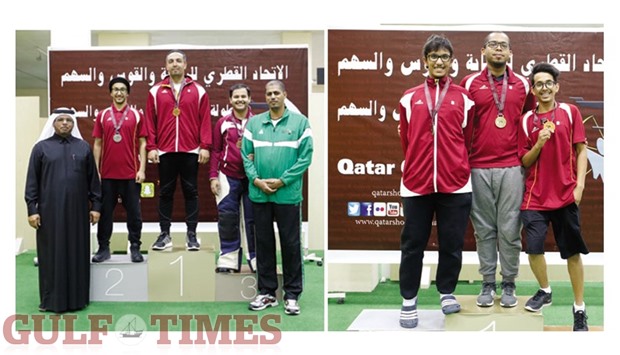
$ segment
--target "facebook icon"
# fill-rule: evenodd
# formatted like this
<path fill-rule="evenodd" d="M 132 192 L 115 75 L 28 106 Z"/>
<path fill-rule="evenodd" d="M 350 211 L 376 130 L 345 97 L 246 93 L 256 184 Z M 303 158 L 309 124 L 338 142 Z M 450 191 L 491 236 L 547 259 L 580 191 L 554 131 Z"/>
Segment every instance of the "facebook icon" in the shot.
<path fill-rule="evenodd" d="M 360 212 L 360 216 L 373 216 L 373 203 L 371 202 L 362 202 L 361 205 Z"/>

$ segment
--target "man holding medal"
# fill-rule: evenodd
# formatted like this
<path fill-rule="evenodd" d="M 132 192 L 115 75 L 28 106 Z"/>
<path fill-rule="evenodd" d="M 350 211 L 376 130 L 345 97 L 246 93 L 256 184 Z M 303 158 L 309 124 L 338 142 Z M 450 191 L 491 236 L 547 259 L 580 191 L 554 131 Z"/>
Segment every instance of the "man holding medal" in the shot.
<path fill-rule="evenodd" d="M 116 77 L 109 82 L 109 89 L 112 100 L 112 105 L 99 112 L 94 123 L 92 134 L 94 138 L 93 153 L 101 180 L 102 188 L 102 205 L 101 218 L 99 222 L 97 236 L 99 248 L 96 254 L 92 257 L 92 261 L 98 263 L 110 259 L 111 255 L 109 246 L 113 227 L 113 219 L 114 211 L 119 195 L 126 211 L 127 219 L 128 238 L 130 245 L 130 255 L 132 262 L 143 262 L 143 257 L 140 252 L 142 223 L 140 203 L 140 184 L 145 180 L 146 158 L 146 126 L 141 113 L 135 109 L 129 107 L 127 99 L 130 92 L 130 84 L 124 77 Z"/>
<path fill-rule="evenodd" d="M 481 55 L 486 59 L 486 68 L 479 72 L 468 75 L 461 81 L 461 85 L 469 91 L 475 101 L 476 109 L 476 116 L 468 122 L 467 130 L 469 155 L 472 177 L 472 209 L 470 217 L 474 228 L 479 265 L 479 271 L 483 278 L 481 291 L 477 298 L 477 305 L 481 307 L 492 307 L 496 297 L 496 274 L 498 259 L 501 266 L 500 273 L 502 277 L 500 305 L 504 307 L 515 307 L 518 302 L 515 291 L 515 280 L 518 275 L 521 246 L 521 223 L 519 217 L 519 208 L 523 191 L 523 174 L 521 164 L 517 154 L 517 131 L 520 115 L 535 106 L 534 98 L 529 91 L 528 79 L 516 73 L 507 65 L 512 55 L 510 38 L 504 32 L 493 32 L 488 34 L 481 49 Z"/>
<path fill-rule="evenodd" d="M 526 302 L 525 309 L 536 313 L 552 302 L 552 293 L 548 278 L 544 253 L 544 245 L 549 223 L 552 224 L 554 237 L 562 259 L 567 260 L 567 267 L 574 295 L 573 313 L 574 319 L 573 331 L 588 331 L 587 319 L 584 298 L 584 271 L 580 254 L 588 254 L 589 252 L 580 230 L 579 205 L 582 199 L 587 169 L 587 141 L 582 117 L 578 108 L 571 104 L 559 103 L 554 99 L 559 89 L 558 79 L 560 71 L 550 63 L 539 63 L 533 67 L 531 76 L 532 90 L 538 101 L 538 107 L 526 113 L 521 119 L 518 132 L 519 156 L 526 171 L 525 191 L 521 206 L 521 219 L 526 232 L 526 250 L 530 267 L 540 286 L 535 295 Z"/>
<path fill-rule="evenodd" d="M 474 102 L 466 90 L 452 82 L 450 74 L 454 57 L 452 43 L 444 36 L 432 35 L 426 41 L 421 55 L 429 74 L 423 83 L 404 92 L 399 101 L 401 146 L 405 157 L 400 192 L 403 204 L 405 221 L 401 235 L 401 260 L 399 272 L 400 292 L 403 299 L 399 322 L 402 328 L 414 328 L 418 326 L 417 297 L 420 288 L 424 254 L 435 220 L 438 239 L 438 261 L 436 281 L 442 313 L 449 314 L 459 312 L 461 307 L 453 293 L 456 287 L 462 264 L 462 252 L 471 204 L 471 182 L 464 129 L 474 114 Z"/>
<path fill-rule="evenodd" d="M 186 239 L 186 249 L 192 251 L 201 249 L 196 235 L 199 213 L 198 190 L 198 178 L 199 164 L 205 164 L 209 161 L 212 138 L 211 130 L 210 101 L 205 88 L 186 74 L 187 62 L 185 53 L 179 50 L 172 50 L 166 56 L 165 63 L 168 74 L 162 81 L 154 85 L 149 91 L 145 116 L 148 130 L 147 145 L 148 159 L 159 166 L 159 204 L 158 208 L 161 232 L 152 247 L 153 250 L 164 250 L 172 247 L 170 232 L 174 195 L 177 179 L 180 178 L 185 204 L 185 220 L 187 228 Z"/>
<path fill-rule="evenodd" d="M 217 121 L 213 131 L 213 145 L 210 163 L 210 183 L 211 191 L 215 195 L 218 211 L 218 226 L 220 245 L 220 253 L 217 263 L 216 272 L 222 273 L 239 272 L 243 256 L 242 239 L 247 247 L 246 258 L 252 272 L 256 270 L 254 230 L 254 221 L 248 187 L 249 183 L 245 173 L 241 151 L 241 146 L 244 130 L 249 119 L 253 115 L 250 108 L 251 96 L 251 90 L 247 85 L 239 83 L 233 85 L 229 91 L 229 101 L 232 107 L 231 112 Z"/>

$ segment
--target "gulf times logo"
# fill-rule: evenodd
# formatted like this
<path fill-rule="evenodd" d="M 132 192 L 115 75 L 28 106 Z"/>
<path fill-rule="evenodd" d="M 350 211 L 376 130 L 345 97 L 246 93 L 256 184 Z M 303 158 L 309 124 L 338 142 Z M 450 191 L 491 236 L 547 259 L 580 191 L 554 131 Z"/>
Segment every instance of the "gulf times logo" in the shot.
<path fill-rule="evenodd" d="M 350 217 L 397 217 L 402 216 L 402 208 L 400 202 L 350 202 L 347 203 L 347 215 Z"/>

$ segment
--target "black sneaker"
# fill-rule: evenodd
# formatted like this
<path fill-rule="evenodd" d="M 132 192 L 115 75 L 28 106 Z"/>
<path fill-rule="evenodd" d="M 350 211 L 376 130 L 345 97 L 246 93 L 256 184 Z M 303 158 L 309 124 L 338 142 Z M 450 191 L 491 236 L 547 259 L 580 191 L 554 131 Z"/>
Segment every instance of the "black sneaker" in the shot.
<path fill-rule="evenodd" d="M 588 318 L 586 314 L 585 310 L 581 310 L 575 311 L 574 305 L 573 307 L 573 312 L 574 320 L 573 331 L 589 331 L 588 325 L 587 324 L 587 320 Z"/>
<path fill-rule="evenodd" d="M 541 289 L 539 289 L 534 296 L 529 299 L 526 304 L 524 308 L 529 311 L 536 312 L 540 311 L 543 307 L 552 304 L 552 293 L 547 293 Z"/>
<path fill-rule="evenodd" d="M 186 249 L 189 251 L 195 251 L 200 250 L 200 244 L 197 240 L 196 233 L 192 231 L 188 231 L 186 237 Z"/>
<path fill-rule="evenodd" d="M 111 256 L 110 250 L 108 246 L 104 247 L 99 247 L 98 251 L 97 252 L 92 258 L 92 262 L 97 263 L 104 262 L 102 261 L 108 260 L 112 257 Z"/>
<path fill-rule="evenodd" d="M 229 274 L 234 273 L 238 273 L 241 271 L 226 267 L 216 267 L 215 271 L 216 273 Z"/>
<path fill-rule="evenodd" d="M 161 232 L 156 241 L 152 246 L 153 251 L 154 250 L 164 250 L 172 247 L 172 243 L 171 238 L 168 232 Z"/>
<path fill-rule="evenodd" d="M 140 251 L 140 248 L 138 247 L 131 247 L 130 249 L 130 253 L 131 261 L 135 263 L 142 262 L 144 261 L 144 259 Z"/>

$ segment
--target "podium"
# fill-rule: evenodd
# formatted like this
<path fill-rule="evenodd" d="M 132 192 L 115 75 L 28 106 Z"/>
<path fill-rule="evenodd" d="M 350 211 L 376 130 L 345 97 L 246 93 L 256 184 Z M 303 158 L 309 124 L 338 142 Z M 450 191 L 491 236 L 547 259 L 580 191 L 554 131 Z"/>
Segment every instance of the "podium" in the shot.
<path fill-rule="evenodd" d="M 456 295 L 457 299 L 461 305 L 461 312 L 444 315 L 440 309 L 431 310 L 418 307 L 419 322 L 418 327 L 410 329 L 401 328 L 399 323 L 400 309 L 365 309 L 360 313 L 347 330 L 358 331 L 544 331 L 543 317 L 541 312 L 527 312 L 523 307 L 529 297 L 518 297 L 519 304 L 512 308 L 504 308 L 499 305 L 498 299 L 492 307 L 477 307 L 476 302 L 477 296 Z"/>
<path fill-rule="evenodd" d="M 124 254 L 120 255 L 114 253 L 109 260 L 101 263 L 91 263 L 90 301 L 148 301 L 147 268 L 148 256 L 144 256 L 145 260 L 141 263 L 132 263 L 130 259 L 130 255 Z"/>
<path fill-rule="evenodd" d="M 215 301 L 228 301 L 233 302 L 237 301 L 242 302 L 249 302 L 255 299 L 258 294 L 257 283 L 257 278 L 256 274 L 251 272 L 249 266 L 243 265 L 239 273 L 215 273 Z M 278 281 L 278 288 L 276 292 L 276 297 L 278 301 L 282 301 L 282 273 L 279 266 L 277 271 Z"/>
<path fill-rule="evenodd" d="M 148 301 L 191 302 L 200 301 L 207 302 L 215 300 L 215 279 L 214 275 L 215 257 L 215 251 L 213 247 L 203 246 L 197 251 L 188 251 L 184 248 L 174 247 L 163 251 L 150 251 L 148 266 Z"/>
<path fill-rule="evenodd" d="M 461 305 L 461 312 L 445 316 L 445 331 L 544 331 L 544 320 L 541 312 L 530 312 L 523 308 L 529 297 L 525 296 L 519 296 L 517 306 L 510 308 L 501 307 L 498 299 L 492 307 L 477 307 L 476 302 L 477 296 L 456 296 Z"/>
<path fill-rule="evenodd" d="M 90 297 L 91 301 L 149 301 L 172 302 L 210 302 L 217 301 L 240 302 L 250 302 L 258 295 L 256 274 L 251 272 L 245 263 L 239 273 L 221 274 L 215 272 L 219 243 L 217 223 L 199 223 L 197 234 L 202 249 L 196 251 L 186 251 L 185 246 L 186 227 L 184 223 L 172 223 L 170 231 L 173 247 L 162 251 L 150 250 L 160 232 L 158 223 L 144 223 L 141 236 L 141 250 L 145 260 L 140 263 L 131 263 L 125 223 L 114 223 L 110 246 L 112 258 L 101 263 L 91 263 L 91 274 Z M 98 245 L 96 235 L 97 229 L 94 225 L 91 229 L 91 250 L 93 254 L 97 251 Z M 278 300 L 282 301 L 282 272 L 279 265 L 277 270 L 279 287 L 275 294 Z"/>

